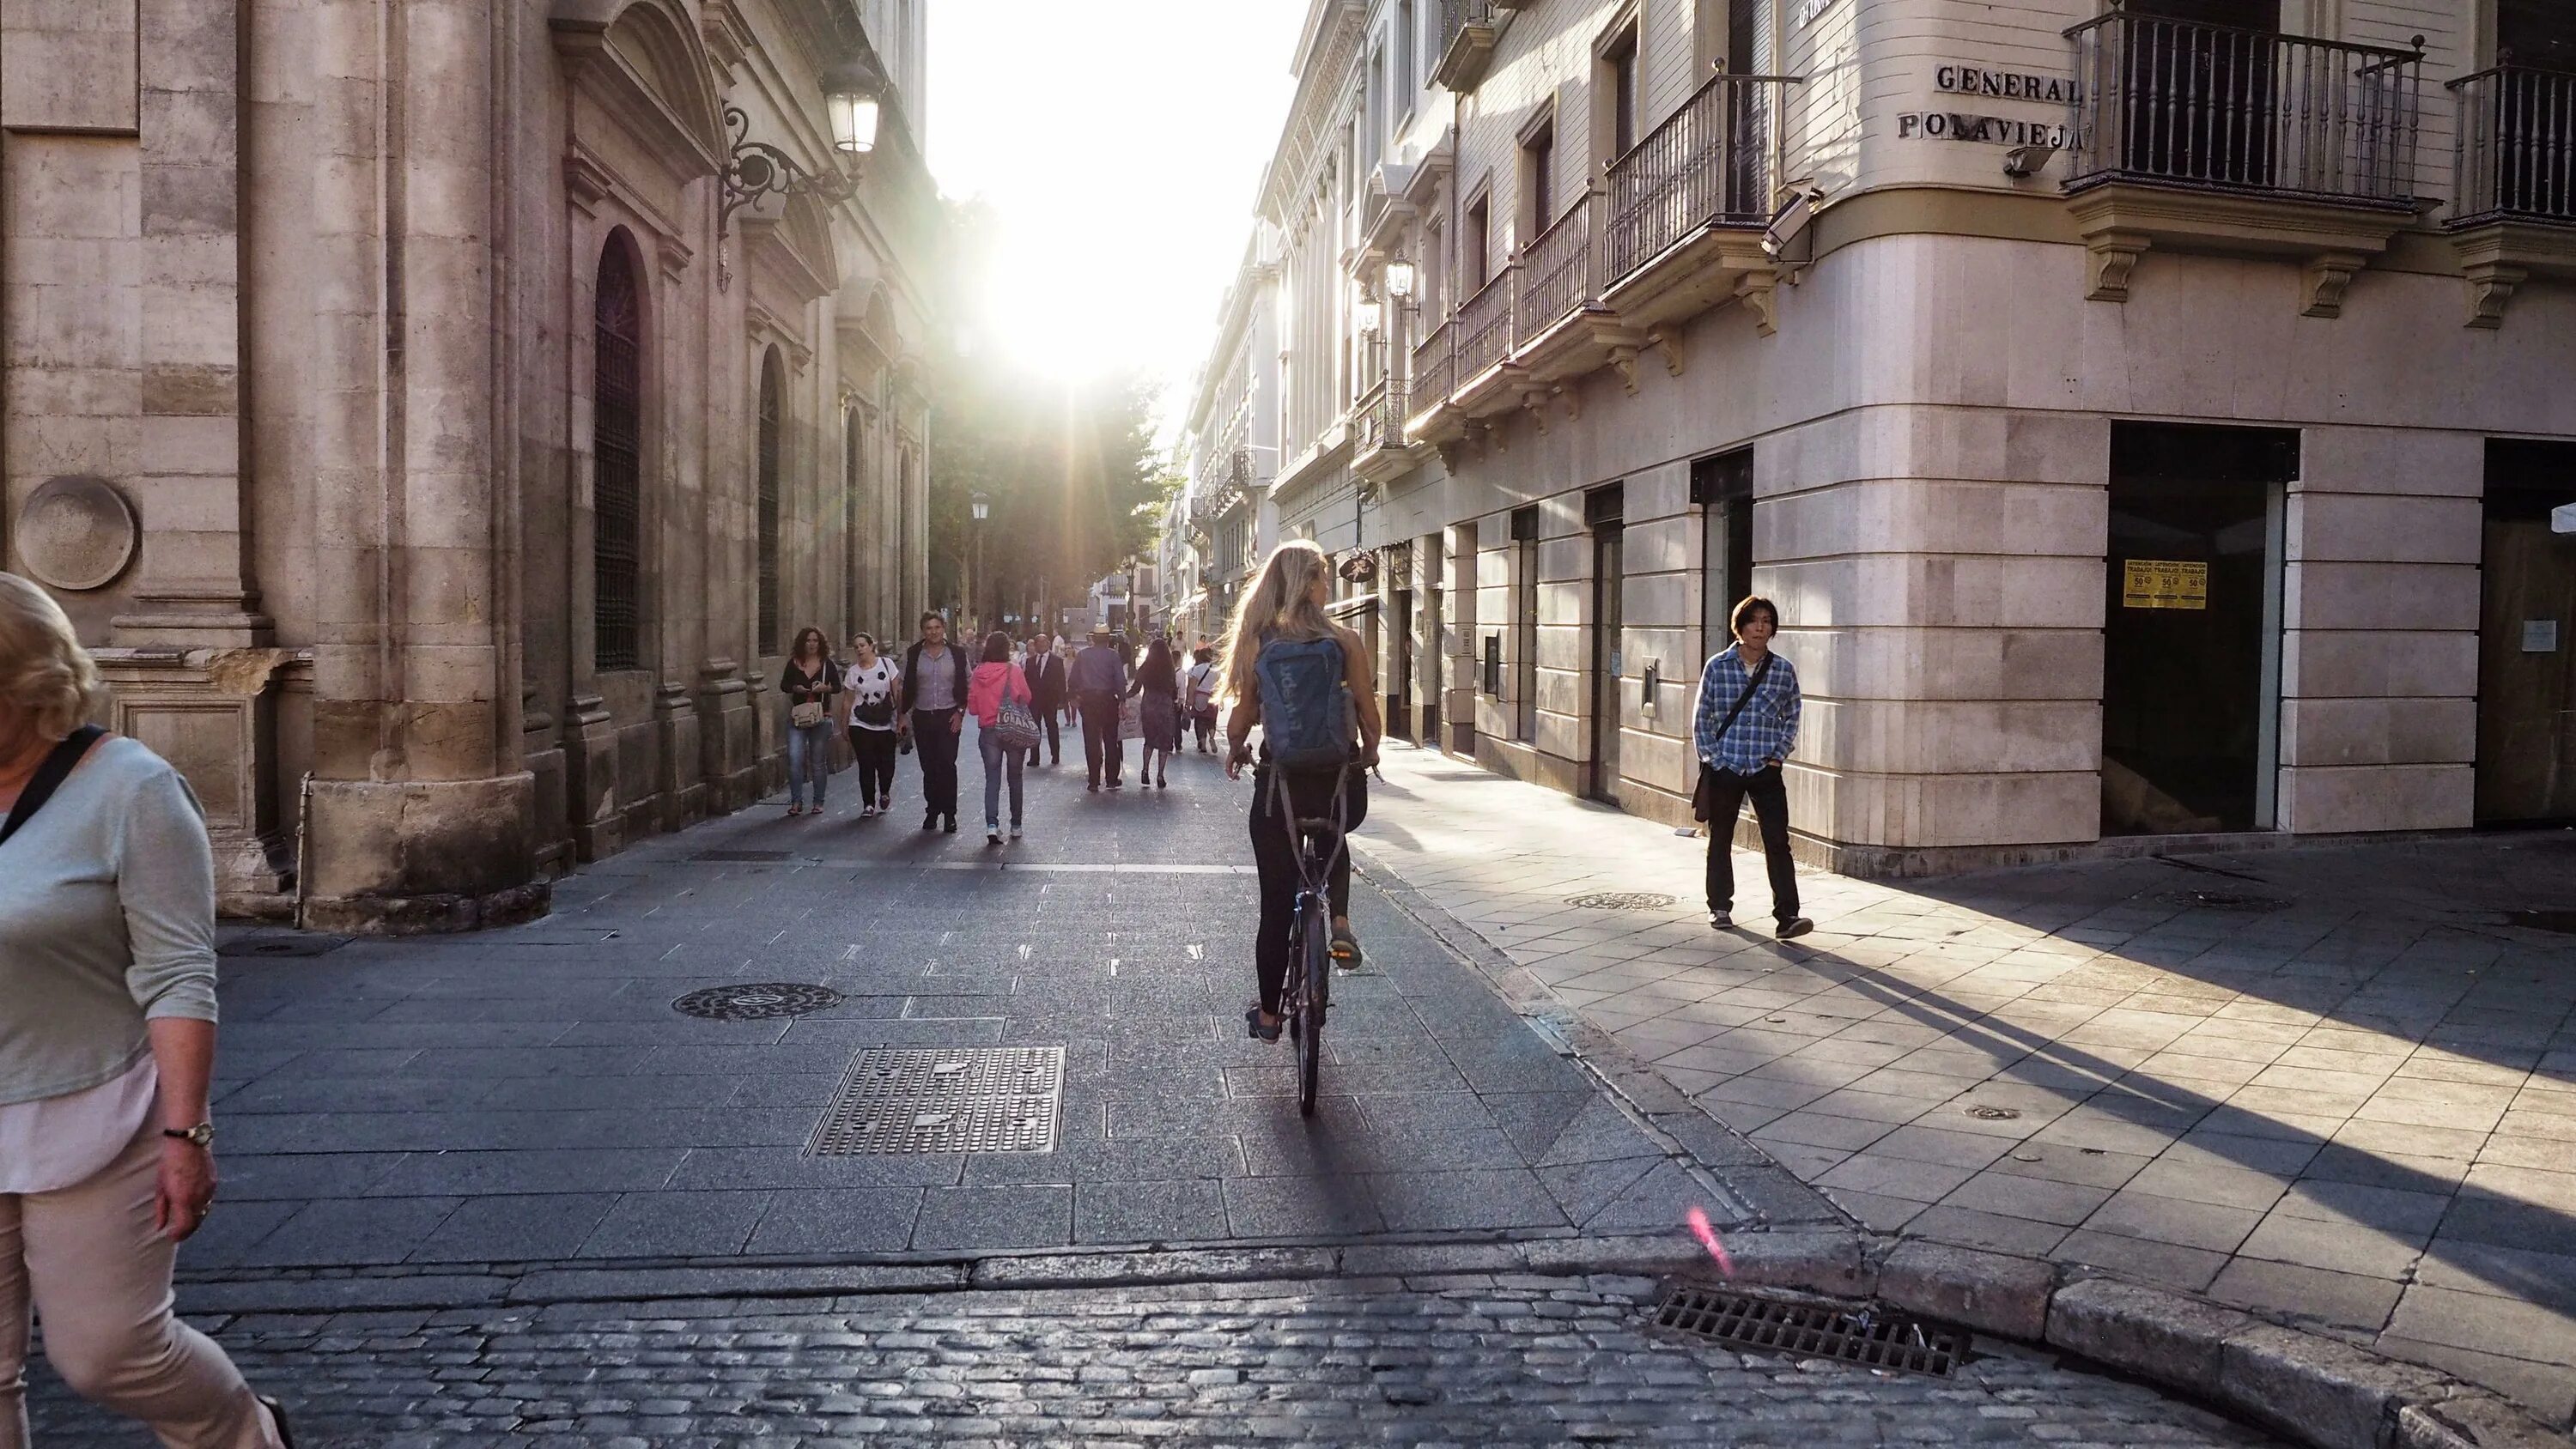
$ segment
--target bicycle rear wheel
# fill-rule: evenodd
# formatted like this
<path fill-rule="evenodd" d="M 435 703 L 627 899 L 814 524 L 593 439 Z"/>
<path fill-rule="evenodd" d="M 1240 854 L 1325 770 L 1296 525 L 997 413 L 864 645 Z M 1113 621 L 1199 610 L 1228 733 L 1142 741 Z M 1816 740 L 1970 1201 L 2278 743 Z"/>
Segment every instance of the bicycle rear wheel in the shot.
<path fill-rule="evenodd" d="M 1320 1066 L 1320 1043 L 1326 1012 L 1330 967 L 1329 954 L 1329 923 L 1322 901 L 1310 896 L 1300 908 L 1298 953 L 1300 997 L 1293 1007 L 1300 1017 L 1299 1103 L 1301 1115 L 1311 1116 L 1315 1108 Z"/>

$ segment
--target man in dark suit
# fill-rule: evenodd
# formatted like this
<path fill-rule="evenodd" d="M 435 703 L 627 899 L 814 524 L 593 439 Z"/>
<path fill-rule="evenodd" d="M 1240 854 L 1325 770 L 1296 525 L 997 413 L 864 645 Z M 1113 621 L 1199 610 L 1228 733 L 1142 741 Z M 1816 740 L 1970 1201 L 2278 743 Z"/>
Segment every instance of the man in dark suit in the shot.
<path fill-rule="evenodd" d="M 1053 652 L 1053 640 L 1043 632 L 1028 640 L 1024 672 L 1033 695 L 1032 709 L 1039 720 L 1045 736 L 1045 752 L 1049 758 L 1041 762 L 1039 746 L 1031 746 L 1029 766 L 1060 764 L 1059 717 L 1067 701 L 1067 677 L 1064 661 Z"/>

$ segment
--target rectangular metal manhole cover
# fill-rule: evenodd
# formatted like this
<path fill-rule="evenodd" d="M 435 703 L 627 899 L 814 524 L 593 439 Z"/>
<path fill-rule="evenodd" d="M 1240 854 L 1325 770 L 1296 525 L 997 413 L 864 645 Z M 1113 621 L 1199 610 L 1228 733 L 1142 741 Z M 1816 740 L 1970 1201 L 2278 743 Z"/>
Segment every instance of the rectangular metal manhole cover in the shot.
<path fill-rule="evenodd" d="M 1955 1329 L 1925 1322 L 1884 1306 L 1852 1306 L 1771 1299 L 1730 1291 L 1676 1284 L 1658 1306 L 1656 1324 L 1740 1348 L 1843 1361 L 1863 1366 L 1938 1376 L 1948 1376 L 1966 1351 L 1966 1336 Z"/>
<path fill-rule="evenodd" d="M 870 1048 L 857 1054 L 807 1146 L 808 1156 L 973 1152 L 1053 1152 L 1063 1083 L 1064 1047 L 1016 1048 Z"/>

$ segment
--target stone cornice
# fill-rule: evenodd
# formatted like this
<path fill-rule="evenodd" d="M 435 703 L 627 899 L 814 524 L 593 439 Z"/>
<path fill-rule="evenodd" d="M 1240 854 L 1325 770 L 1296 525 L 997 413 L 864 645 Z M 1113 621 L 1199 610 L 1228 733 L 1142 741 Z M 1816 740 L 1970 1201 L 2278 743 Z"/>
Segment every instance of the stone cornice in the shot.
<path fill-rule="evenodd" d="M 1297 94 L 1288 120 L 1264 178 L 1259 213 L 1274 220 L 1284 220 L 1292 199 L 1314 183 L 1324 157 L 1329 154 L 1331 135 L 1350 97 L 1367 8 L 1362 0 L 1321 0 L 1318 21 L 1321 30 L 1309 52 L 1309 63 L 1301 69 Z"/>

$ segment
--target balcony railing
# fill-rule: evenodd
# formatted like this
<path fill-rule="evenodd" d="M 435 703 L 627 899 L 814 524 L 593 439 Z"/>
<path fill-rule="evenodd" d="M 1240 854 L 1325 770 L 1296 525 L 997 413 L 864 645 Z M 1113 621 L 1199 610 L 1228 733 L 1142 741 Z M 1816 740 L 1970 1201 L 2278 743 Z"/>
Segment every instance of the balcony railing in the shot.
<path fill-rule="evenodd" d="M 1405 383 L 1401 379 L 1390 378 L 1364 402 L 1362 425 L 1363 451 L 1404 447 L 1408 396 Z"/>
<path fill-rule="evenodd" d="M 2069 188 L 2122 179 L 2393 206 L 2411 204 L 2422 108 L 2422 53 L 2115 12 L 2070 29 L 2081 95 Z"/>
<path fill-rule="evenodd" d="M 1526 346 L 1552 325 L 1584 307 L 1596 294 L 1592 282 L 1592 195 L 1589 191 L 1535 239 L 1523 254 L 1519 265 L 1520 293 L 1513 308 L 1514 347 Z"/>
<path fill-rule="evenodd" d="M 1512 306 L 1516 269 L 1508 266 L 1461 306 L 1455 320 L 1456 350 L 1456 382 L 1463 384 L 1506 360 L 1512 345 Z"/>
<path fill-rule="evenodd" d="M 1720 74 L 1705 85 L 1625 155 L 1613 162 L 1609 170 L 1606 266 L 1613 280 L 1625 277 L 1684 237 L 1708 225 L 1761 225 L 1769 221 L 1772 201 L 1771 138 L 1781 88 L 1800 78 Z"/>
<path fill-rule="evenodd" d="M 1441 27 L 1433 75 L 1435 83 L 1456 90 L 1468 89 L 1481 79 L 1502 20 L 1496 0 L 1440 0 Z"/>
<path fill-rule="evenodd" d="M 1455 327 L 1453 322 L 1443 322 L 1413 349 L 1410 398 L 1421 403 L 1437 403 L 1445 400 L 1454 392 L 1455 360 L 1453 345 Z"/>
<path fill-rule="evenodd" d="M 2576 222 L 2576 74 L 2506 66 L 2475 73 L 2450 83 L 2460 108 L 2456 162 L 2455 222 L 2493 219 L 2524 219 L 2566 223 Z"/>

